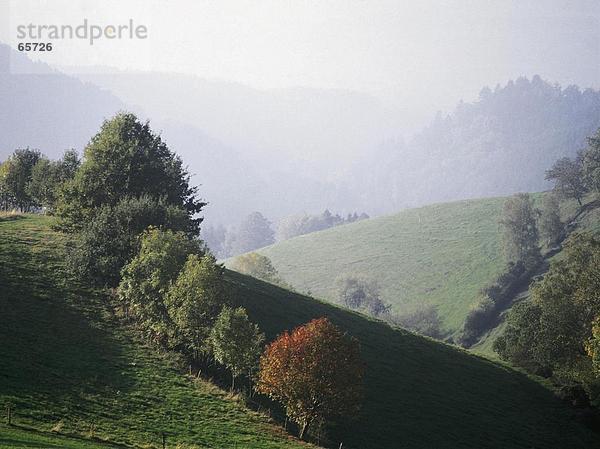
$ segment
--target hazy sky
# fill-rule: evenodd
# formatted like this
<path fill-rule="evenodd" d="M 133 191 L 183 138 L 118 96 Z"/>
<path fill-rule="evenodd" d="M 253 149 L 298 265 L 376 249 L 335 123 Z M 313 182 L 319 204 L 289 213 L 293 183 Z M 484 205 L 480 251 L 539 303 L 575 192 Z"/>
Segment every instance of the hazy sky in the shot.
<path fill-rule="evenodd" d="M 129 69 L 169 71 L 191 73 L 203 77 L 230 80 L 261 88 L 300 86 L 341 88 L 410 97 L 425 92 L 432 96 L 451 94 L 451 98 L 475 95 L 482 85 L 490 85 L 523 75 L 540 74 L 543 78 L 561 83 L 600 87 L 600 1 L 455 0 L 403 1 L 308 1 L 304 0 L 242 1 L 109 0 L 95 1 L 71 0 L 1 0 L 3 15 L 11 21 L 1 25 L 0 40 L 16 45 L 16 26 L 22 23 L 81 25 L 84 18 L 101 25 L 124 24 L 131 19 L 148 27 L 149 38 L 145 40 L 104 40 L 91 46 L 85 41 L 61 41 L 55 43 L 53 52 L 42 55 L 48 62 L 59 65 L 100 65 Z"/>

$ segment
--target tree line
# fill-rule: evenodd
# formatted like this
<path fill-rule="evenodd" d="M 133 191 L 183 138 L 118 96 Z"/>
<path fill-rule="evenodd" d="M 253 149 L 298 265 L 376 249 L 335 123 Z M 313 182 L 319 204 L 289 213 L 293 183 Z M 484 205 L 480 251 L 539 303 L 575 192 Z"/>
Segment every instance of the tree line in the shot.
<path fill-rule="evenodd" d="M 600 241 L 594 232 L 576 232 L 574 223 L 562 223 L 560 211 L 560 199 L 574 200 L 579 206 L 576 216 L 597 206 L 597 196 L 600 191 L 600 130 L 588 139 L 588 146 L 573 158 L 561 158 L 546 173 L 547 179 L 554 182 L 553 191 L 544 195 L 541 211 L 536 208 L 531 197 L 526 194 L 519 194 L 507 200 L 504 207 L 502 220 L 504 248 L 508 264 L 507 269 L 493 284 L 482 291 L 483 297 L 466 319 L 461 341 L 467 346 L 475 342 L 482 332 L 498 324 L 498 313 L 508 307 L 518 289 L 527 286 L 532 275 L 543 261 L 541 249 L 546 248 L 546 259 L 563 247 L 560 259 L 550 259 L 550 269 L 530 286 L 530 298 L 514 303 L 506 318 L 506 329 L 494 343 L 493 348 L 501 358 L 532 373 L 549 378 L 559 386 L 562 395 L 580 407 L 586 407 L 600 400 L 600 253 Z M 585 195 L 594 195 L 590 202 L 584 204 Z"/>
<path fill-rule="evenodd" d="M 529 194 L 517 194 L 505 202 L 500 223 L 503 233 L 503 245 L 507 266 L 501 275 L 490 285 L 482 289 L 480 298 L 466 318 L 461 335 L 458 340 L 461 345 L 468 347 L 475 343 L 483 333 L 498 324 L 500 315 L 511 303 L 516 293 L 528 285 L 529 281 L 544 262 L 541 250 L 543 246 L 551 255 L 556 251 L 567 234 L 567 224 L 561 221 L 560 200 L 575 200 L 581 209 L 585 195 L 600 192 L 600 130 L 588 139 L 588 147 L 578 152 L 574 158 L 565 157 L 557 160 L 551 168 L 546 171 L 546 179 L 554 183 L 552 191 L 544 195 L 541 209 L 537 208 Z"/>
<path fill-rule="evenodd" d="M 206 203 L 198 197 L 197 187 L 190 185 L 190 176 L 182 161 L 150 128 L 149 123 L 142 123 L 133 114 L 121 113 L 104 123 L 85 149 L 82 160 L 75 151 L 68 151 L 59 161 L 50 161 L 37 150 L 17 150 L 0 167 L 0 196 L 3 208 L 16 208 L 25 212 L 42 210 L 56 216 L 55 228 L 69 237 L 67 262 L 82 282 L 108 292 L 120 317 L 134 327 L 145 340 L 159 347 L 180 352 L 200 371 L 216 363 L 230 372 L 233 391 L 239 378 L 246 379 L 256 391 L 281 403 L 291 421 L 298 424 L 301 438 L 305 438 L 313 422 L 347 417 L 360 407 L 364 367 L 361 361 L 358 341 L 348 336 L 325 318 L 320 318 L 281 335 L 265 347 L 266 338 L 257 325 L 249 320 L 246 310 L 235 305 L 234 293 L 226 279 L 225 267 L 220 265 L 200 237 L 201 212 Z"/>
<path fill-rule="evenodd" d="M 28 212 L 40 209 L 52 211 L 56 205 L 61 186 L 73 177 L 80 164 L 79 156 L 75 150 L 67 150 L 61 159 L 56 161 L 50 160 L 38 150 L 27 148 L 15 150 L 9 158 L 0 164 L 0 210 L 8 211 L 14 209 L 23 212 Z"/>
<path fill-rule="evenodd" d="M 334 214 L 327 209 L 320 214 L 312 215 L 306 214 L 294 215 L 281 219 L 274 230 L 273 224 L 258 211 L 253 212 L 243 219 L 238 226 L 227 228 L 222 225 L 204 227 L 202 237 L 214 254 L 219 258 L 225 258 L 245 253 L 282 241 L 298 236 L 370 218 L 366 213 L 357 214 L 357 212 L 349 213 L 345 217 L 339 214 Z"/>

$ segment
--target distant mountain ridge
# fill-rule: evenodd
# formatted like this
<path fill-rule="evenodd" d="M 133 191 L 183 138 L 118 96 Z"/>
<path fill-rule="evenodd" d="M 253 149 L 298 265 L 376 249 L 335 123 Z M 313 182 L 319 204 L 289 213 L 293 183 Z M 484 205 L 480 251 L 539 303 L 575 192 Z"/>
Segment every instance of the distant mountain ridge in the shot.
<path fill-rule="evenodd" d="M 539 191 L 548 187 L 543 174 L 557 158 L 572 155 L 585 144 L 585 138 L 600 127 L 600 93 L 596 90 L 554 86 L 535 75 L 531 80 L 520 78 L 492 90 L 484 87 L 477 102 L 459 104 L 451 114 L 438 116 L 411 140 L 402 137 L 402 115 L 368 94 L 331 89 L 278 89 L 264 91 L 233 83 L 205 80 L 193 76 L 164 73 L 132 73 L 67 75 L 0 44 L 0 161 L 17 148 L 30 146 L 56 158 L 67 147 L 81 151 L 105 119 L 124 109 L 138 114 L 142 120 L 150 119 L 152 129 L 161 134 L 170 148 L 184 156 L 202 197 L 210 203 L 206 209 L 207 223 L 237 225 L 247 214 L 258 210 L 272 221 L 301 212 L 318 213 L 328 208 L 344 214 L 360 209 L 372 216 L 393 213 L 405 208 L 461 199 L 507 195 L 519 191 Z M 20 71 L 28 74 L 10 73 L 9 62 Z"/>
<path fill-rule="evenodd" d="M 407 207 L 471 198 L 507 195 L 517 192 L 533 192 L 547 189 L 549 185 L 544 178 L 545 173 L 559 157 L 572 156 L 586 145 L 586 139 L 600 127 L 600 92 L 592 89 L 582 90 L 576 86 L 561 87 L 542 80 L 538 75 L 530 80 L 522 77 L 494 89 L 483 88 L 478 100 L 472 103 L 460 103 L 450 115 L 443 116 L 440 112 L 431 123 L 410 141 L 384 145 L 372 157 L 355 168 L 355 178 L 361 177 L 361 185 L 348 184 L 349 196 L 362 198 L 358 208 L 372 207 L 372 213 L 387 213 Z"/>
<path fill-rule="evenodd" d="M 17 148 L 29 147 L 38 149 L 52 157 L 60 156 L 65 149 L 74 148 L 80 151 L 97 131 L 103 121 L 125 107 L 121 100 L 108 91 L 57 71 L 46 64 L 32 61 L 23 55 L 0 42 L 0 98 L 2 102 L 0 109 L 0 160 L 4 159 Z"/>

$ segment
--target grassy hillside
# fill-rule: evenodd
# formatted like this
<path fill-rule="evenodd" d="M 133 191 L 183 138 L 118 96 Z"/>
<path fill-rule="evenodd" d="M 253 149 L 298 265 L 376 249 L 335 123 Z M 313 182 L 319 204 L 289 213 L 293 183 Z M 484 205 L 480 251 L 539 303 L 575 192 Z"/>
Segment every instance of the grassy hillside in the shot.
<path fill-rule="evenodd" d="M 291 239 L 258 251 L 269 257 L 283 278 L 300 291 L 309 291 L 318 297 L 331 298 L 336 277 L 345 273 L 360 273 L 376 280 L 382 288 L 382 298 L 398 312 L 409 311 L 421 305 L 435 304 L 448 332 L 453 332 L 460 328 L 481 287 L 491 281 L 502 271 L 504 264 L 501 250 L 498 220 L 502 209 L 504 198 L 492 198 L 433 205 L 404 211 L 399 214 L 362 221 Z"/>
<path fill-rule="evenodd" d="M 61 254 L 64 242 L 59 235 L 49 230 L 50 218 L 26 216 L 0 219 L 0 360 L 0 405 L 3 416 L 6 402 L 14 403 L 16 428 L 0 427 L 0 447 L 52 447 L 95 448 L 94 444 L 24 431 L 27 427 L 47 432 L 53 429 L 61 433 L 93 438 L 134 447 L 159 447 L 161 431 L 168 432 L 169 447 L 174 447 L 176 442 L 202 448 L 299 448 L 304 446 L 292 440 L 263 416 L 250 411 L 211 384 L 184 376 L 176 358 L 167 354 L 161 354 L 141 343 L 111 315 L 110 308 L 100 296 L 63 279 L 68 276 L 62 263 Z"/>
<path fill-rule="evenodd" d="M 263 416 L 249 411 L 210 384 L 182 375 L 175 356 L 159 353 L 137 341 L 127 328 L 120 327 L 102 298 L 71 283 L 61 283 L 64 273 L 60 257 L 63 240 L 48 229 L 49 220 L 37 216 L 0 221 L 0 311 L 4 323 L 0 328 L 0 403 L 11 401 L 16 407 L 17 428 L 0 427 L 0 447 L 64 447 L 76 449 L 100 449 L 102 439 L 132 447 L 159 447 L 158 431 L 166 430 L 170 435 L 170 448 L 177 442 L 196 447 L 229 448 L 262 448 L 303 447 L 267 422 Z M 239 303 L 247 308 L 250 316 L 270 337 L 319 316 L 326 316 L 361 341 L 362 353 L 367 366 L 364 407 L 354 421 L 330 429 L 333 446 L 358 449 L 409 448 L 597 448 L 600 438 L 572 420 L 571 412 L 542 385 L 517 372 L 446 345 L 394 329 L 382 323 L 229 271 L 227 276 Z M 46 433 L 52 428 L 63 433 L 95 438 L 91 440 L 68 439 Z M 32 427 L 45 433 L 28 431 L 25 427 Z"/>
<path fill-rule="evenodd" d="M 247 308 L 251 319 L 257 322 L 270 337 L 315 317 L 326 316 L 360 340 L 364 359 L 367 365 L 365 403 L 355 422 L 333 429 L 333 448 L 343 441 L 344 447 L 359 448 L 453 448 L 592 448 L 600 444 L 600 438 L 573 421 L 572 414 L 544 386 L 509 368 L 447 345 L 387 326 L 383 323 L 277 287 L 230 271 L 228 276 L 235 287 L 240 304 Z"/>
<path fill-rule="evenodd" d="M 7 449 L 28 449 L 32 448 L 55 449 L 117 449 L 120 447 L 106 443 L 93 441 L 88 439 L 72 437 L 68 437 L 56 434 L 49 434 L 32 429 L 28 429 L 0 424 L 0 448 Z"/>

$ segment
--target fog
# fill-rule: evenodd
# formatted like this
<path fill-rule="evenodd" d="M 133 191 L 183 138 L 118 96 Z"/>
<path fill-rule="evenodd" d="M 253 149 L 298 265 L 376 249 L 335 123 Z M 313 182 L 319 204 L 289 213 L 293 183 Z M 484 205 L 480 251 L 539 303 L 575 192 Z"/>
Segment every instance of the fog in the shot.
<path fill-rule="evenodd" d="M 373 1 L 260 1 L 143 1 L 116 2 L 19 0 L 1 2 L 0 40 L 16 49 L 16 26 L 26 23 L 79 25 L 84 20 L 105 25 L 127 23 L 130 19 L 148 28 L 148 39 L 87 40 L 57 40 L 53 52 L 20 54 L 4 47 L 2 82 L 3 116 L 0 160 L 19 146 L 34 146 L 53 156 L 70 146 L 81 150 L 102 121 L 121 108 L 133 111 L 152 126 L 189 165 L 202 194 L 210 203 L 205 212 L 209 223 L 232 226 L 257 209 L 273 221 L 301 212 L 316 213 L 327 208 L 344 214 L 356 211 L 377 215 L 432 202 L 545 188 L 543 163 L 533 171 L 526 171 L 530 159 L 546 161 L 576 152 L 597 123 L 598 95 L 556 90 L 553 85 L 599 88 L 600 80 L 600 4 L 592 1 Z M 553 125 L 552 133 L 542 125 L 520 130 L 518 121 L 529 118 L 518 107 Z M 488 85 L 494 95 L 484 103 L 479 92 Z M 465 165 L 477 170 L 476 177 L 464 176 Z M 76 84 L 78 95 L 68 95 Z"/>

